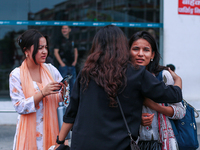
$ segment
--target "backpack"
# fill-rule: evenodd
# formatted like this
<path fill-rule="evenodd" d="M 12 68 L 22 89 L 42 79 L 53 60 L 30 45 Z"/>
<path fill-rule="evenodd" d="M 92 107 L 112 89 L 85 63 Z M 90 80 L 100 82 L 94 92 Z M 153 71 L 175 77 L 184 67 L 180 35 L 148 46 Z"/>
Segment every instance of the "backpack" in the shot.
<path fill-rule="evenodd" d="M 188 103 L 183 99 L 182 102 L 183 105 L 186 109 L 186 113 L 184 117 L 184 118 L 176 120 L 169 119 L 171 123 L 174 134 L 178 143 L 179 149 L 180 150 L 196 150 L 199 146 L 197 134 L 197 129 L 196 122 L 195 118 L 199 117 L 199 115 L 195 108 L 191 105 Z M 156 77 L 158 80 L 162 81 L 162 70 Z M 194 111 L 197 115 L 197 116 L 194 115 Z M 168 105 L 166 104 L 165 104 L 166 106 Z"/>

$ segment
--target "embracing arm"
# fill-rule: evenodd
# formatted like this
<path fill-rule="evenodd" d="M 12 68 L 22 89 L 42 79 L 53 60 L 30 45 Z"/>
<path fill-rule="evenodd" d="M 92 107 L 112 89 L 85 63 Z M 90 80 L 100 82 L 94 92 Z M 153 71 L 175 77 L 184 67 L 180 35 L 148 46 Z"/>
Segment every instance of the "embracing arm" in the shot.
<path fill-rule="evenodd" d="M 164 109 L 168 109 L 168 110 L 167 110 L 162 114 L 166 114 L 165 115 L 170 117 L 172 119 L 182 119 L 185 115 L 186 112 L 185 107 L 184 108 L 182 102 L 178 102 L 180 103 L 167 103 L 167 106 L 165 106 L 166 104 L 164 106 L 164 103 L 161 107 L 161 109 L 166 110 Z M 168 70 L 163 70 L 162 77 L 163 75 L 163 79 L 165 78 L 164 82 L 165 82 L 166 85 L 174 85 L 174 81 L 173 76 L 174 72 L 170 70 L 166 71 Z M 168 108 L 174 109 L 173 110 L 173 114 L 169 115 L 166 113 L 170 111 L 169 110 Z"/>
<path fill-rule="evenodd" d="M 165 104 L 160 104 L 156 103 L 153 101 L 147 98 L 146 98 L 144 102 L 144 105 L 149 107 L 150 108 L 167 116 L 174 118 L 181 119 L 185 114 L 185 109 L 180 101 L 179 103 L 168 104 L 166 107 Z M 163 80 L 164 81 L 166 85 L 173 85 L 174 83 L 173 77 L 167 70 L 163 70 L 162 72 Z M 171 73 L 173 73 L 172 70 Z"/>
<path fill-rule="evenodd" d="M 174 72 L 169 68 L 168 70 L 171 74 L 172 78 L 173 76 L 174 82 L 174 86 L 177 86 L 181 88 L 182 90 L 182 79 Z"/>
<path fill-rule="evenodd" d="M 162 105 L 151 100 L 147 98 L 146 98 L 144 102 L 144 105 L 165 115 L 169 117 L 171 118 L 169 119 L 181 119 L 185 116 L 186 110 L 184 106 L 183 107 L 182 102 L 176 103 L 168 104 L 168 106 L 163 105 L 165 104 Z"/>
<path fill-rule="evenodd" d="M 142 75 L 141 86 L 141 91 L 144 96 L 149 98 L 158 103 L 172 103 L 181 102 L 182 100 L 182 92 L 180 87 L 178 87 L 182 85 L 182 83 L 181 79 L 179 80 L 180 77 L 177 77 L 178 83 L 175 80 L 175 84 L 180 85 L 178 86 L 169 85 L 167 87 L 164 82 L 161 82 L 157 79 L 149 72 L 145 70 L 143 76 Z"/>
<path fill-rule="evenodd" d="M 180 103 L 176 103 L 168 104 L 168 106 L 173 108 L 174 112 L 173 116 L 170 116 L 170 119 L 181 119 L 185 116 L 186 112 L 186 108 L 183 106 L 182 102 L 178 102 Z"/>
<path fill-rule="evenodd" d="M 148 107 L 152 109 L 165 115 L 171 117 L 174 115 L 174 110 L 171 106 L 167 106 L 161 105 L 160 104 L 153 101 L 147 98 L 145 98 L 145 100 L 143 104 Z"/>

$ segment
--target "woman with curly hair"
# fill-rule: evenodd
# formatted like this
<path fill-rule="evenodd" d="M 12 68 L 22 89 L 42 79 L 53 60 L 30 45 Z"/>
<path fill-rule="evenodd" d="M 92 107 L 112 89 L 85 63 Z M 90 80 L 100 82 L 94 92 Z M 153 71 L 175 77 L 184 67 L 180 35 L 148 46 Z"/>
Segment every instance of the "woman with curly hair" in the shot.
<path fill-rule="evenodd" d="M 156 102 L 180 102 L 182 98 L 181 88 L 182 84 L 181 78 L 174 73 L 173 74 L 176 86 L 165 86 L 165 84 L 159 81 L 149 72 L 142 66 L 133 66 L 130 61 L 130 53 L 127 39 L 120 28 L 109 24 L 108 26 L 102 27 L 96 34 L 94 38 L 90 54 L 87 58 L 83 68 L 80 72 L 76 80 L 74 87 L 72 91 L 71 100 L 63 118 L 64 123 L 63 124 L 57 140 L 56 149 L 64 142 L 64 139 L 73 126 L 73 130 L 71 146 L 71 150 L 103 150 L 101 149 L 110 150 L 126 150 L 131 149 L 129 145 L 130 141 L 116 98 L 118 96 L 134 141 L 138 136 L 141 119 L 143 102 L 144 96 L 152 99 Z"/>

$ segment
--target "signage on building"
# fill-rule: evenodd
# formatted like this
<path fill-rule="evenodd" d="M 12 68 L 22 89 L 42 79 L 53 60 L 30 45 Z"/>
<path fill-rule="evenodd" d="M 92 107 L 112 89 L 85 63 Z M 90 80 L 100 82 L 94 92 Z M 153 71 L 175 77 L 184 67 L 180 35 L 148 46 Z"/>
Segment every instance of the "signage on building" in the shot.
<path fill-rule="evenodd" d="M 193 15 L 200 15 L 200 0 L 179 0 L 178 9 L 178 14 L 182 14 Z"/>

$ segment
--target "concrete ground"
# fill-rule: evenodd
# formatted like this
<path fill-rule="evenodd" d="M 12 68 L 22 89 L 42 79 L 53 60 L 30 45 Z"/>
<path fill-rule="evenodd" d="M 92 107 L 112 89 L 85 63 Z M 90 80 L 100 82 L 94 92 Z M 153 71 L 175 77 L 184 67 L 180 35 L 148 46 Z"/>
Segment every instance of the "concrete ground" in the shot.
<path fill-rule="evenodd" d="M 15 132 L 16 127 L 15 125 L 17 121 L 17 116 L 19 115 L 15 112 L 12 104 L 9 97 L 3 97 L 5 98 L 0 98 L 0 150 L 12 150 L 13 143 Z M 189 101 L 189 103 L 193 105 L 198 111 L 200 114 L 200 101 Z M 198 137 L 199 143 L 200 141 L 200 117 L 199 117 L 197 118 L 196 119 L 197 125 Z M 199 150 L 200 150 L 200 148 L 196 149 Z M 70 145 L 70 142 L 69 143 Z"/>
<path fill-rule="evenodd" d="M 13 148 L 13 142 L 15 133 L 16 127 L 15 125 L 0 125 L 0 150 L 12 150 Z M 69 144 L 71 144 L 70 141 L 69 139 Z"/>
<path fill-rule="evenodd" d="M 12 150 L 14 136 L 15 132 L 15 127 L 17 126 L 13 125 L 0 125 L 0 150 Z M 200 142 L 200 123 L 197 124 L 197 129 L 199 129 L 198 132 L 198 139 Z M 200 150 L 200 148 L 196 149 L 199 150 Z"/>
<path fill-rule="evenodd" d="M 0 150 L 12 150 L 13 141 L 16 127 L 15 125 L 0 125 Z"/>

